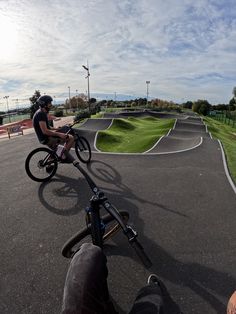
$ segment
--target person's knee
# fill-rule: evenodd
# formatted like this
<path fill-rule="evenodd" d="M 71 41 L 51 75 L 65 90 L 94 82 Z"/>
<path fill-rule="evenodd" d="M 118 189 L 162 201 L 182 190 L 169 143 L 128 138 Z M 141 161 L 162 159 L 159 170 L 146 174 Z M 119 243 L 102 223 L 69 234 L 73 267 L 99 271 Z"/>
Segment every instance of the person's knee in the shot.
<path fill-rule="evenodd" d="M 74 142 L 74 137 L 73 136 L 69 134 L 68 136 L 69 136 L 68 140 L 67 141 L 67 145 L 66 145 L 68 150 L 73 146 Z"/>
<path fill-rule="evenodd" d="M 83 263 L 83 264 L 88 263 L 87 266 L 89 264 L 91 268 L 95 267 L 96 268 L 100 266 L 101 268 L 103 263 L 106 263 L 106 258 L 101 248 L 90 243 L 83 243 L 80 248 L 74 255 L 72 259 L 71 264 L 72 267 L 77 264 L 80 263 L 80 264 Z"/>
<path fill-rule="evenodd" d="M 91 256 L 100 256 L 104 255 L 101 248 L 91 243 L 85 243 L 81 245 L 79 252 L 84 255 L 89 254 Z M 77 254 L 76 252 L 75 256 Z"/>
<path fill-rule="evenodd" d="M 86 284 L 92 282 L 96 279 L 99 282 L 107 278 L 107 273 L 108 275 L 106 264 L 106 258 L 100 247 L 94 245 L 89 243 L 86 243 L 81 246 L 80 250 L 76 252 L 72 259 L 68 270 L 67 277 L 67 285 L 72 287 L 76 285 L 81 286 L 88 285 Z M 74 280 L 71 279 L 74 278 Z"/>
<path fill-rule="evenodd" d="M 106 257 L 100 247 L 94 245 L 89 243 L 84 243 L 81 247 L 79 251 L 77 251 L 73 257 L 68 271 L 64 288 L 62 311 L 64 313 L 70 312 L 77 313 L 82 313 L 82 309 L 94 309 L 86 312 L 91 313 L 95 313 L 94 307 L 99 314 L 104 312 L 99 309 L 104 307 L 103 303 L 108 299 L 108 293 L 106 280 L 107 278 Z"/>
<path fill-rule="evenodd" d="M 72 142 L 74 141 L 74 139 L 73 135 L 69 134 L 69 141 Z"/>

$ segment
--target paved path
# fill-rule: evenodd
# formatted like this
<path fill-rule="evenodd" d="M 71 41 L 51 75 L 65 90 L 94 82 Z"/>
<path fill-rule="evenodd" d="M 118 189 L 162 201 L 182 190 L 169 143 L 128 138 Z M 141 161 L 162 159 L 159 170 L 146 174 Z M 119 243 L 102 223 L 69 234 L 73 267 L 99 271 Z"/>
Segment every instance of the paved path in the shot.
<path fill-rule="evenodd" d="M 203 123 L 200 118 L 198 119 L 187 118 L 186 120 L 180 119 L 176 119 L 176 122 L 173 128 L 167 135 L 162 137 L 154 146 L 153 149 L 149 150 L 148 153 L 154 153 L 161 154 L 170 153 L 174 153 L 186 150 L 192 149 L 202 144 L 202 137 L 209 137 L 209 133 L 207 132 L 206 127 Z"/>
<path fill-rule="evenodd" d="M 200 118 L 197 118 L 185 116 L 180 118 L 176 115 L 156 113 L 153 113 L 163 118 L 169 118 L 178 117 L 175 124 L 173 129 L 165 136 L 158 140 L 152 148 L 145 153 L 152 154 L 157 154 L 170 153 L 177 152 L 194 148 L 202 143 L 202 137 L 210 137 L 206 127 Z M 81 135 L 86 137 L 89 142 L 93 152 L 97 152 L 96 142 L 98 131 L 105 130 L 112 126 L 113 118 L 101 118 L 99 119 L 88 119 L 81 125 L 77 131 Z M 150 113 L 144 112 L 127 112 L 129 113 L 113 114 L 110 115 L 117 118 L 124 117 L 131 117 L 129 116 L 141 117 L 149 115 L 150 117 Z"/>
<path fill-rule="evenodd" d="M 186 117 L 182 114 L 183 115 L 178 114 L 166 113 L 159 112 L 148 110 L 144 110 L 140 111 L 122 111 L 119 113 L 106 113 L 104 114 L 104 118 L 123 118 L 134 117 L 138 118 L 143 117 L 148 117 L 152 116 L 158 118 L 169 118 L 167 119 L 178 118 L 183 119 Z"/>
<path fill-rule="evenodd" d="M 131 217 L 131 224 L 139 231 L 139 238 L 153 262 L 153 267 L 148 271 L 144 269 L 122 234 L 118 235 L 105 250 L 108 258 L 110 292 L 121 313 L 127 312 L 130 308 L 136 292 L 144 284 L 149 273 L 154 271 L 164 281 L 170 294 L 183 313 L 215 313 L 219 314 L 224 313 L 228 297 L 236 287 L 236 261 L 235 212 L 236 196 L 225 175 L 219 143 L 206 136 L 198 147 L 177 154 L 130 155 L 94 154 L 92 162 L 87 170 L 100 188 L 104 190 L 110 201 L 120 209 L 128 210 Z M 72 165 L 60 165 L 56 177 L 47 184 L 41 184 L 31 181 L 25 174 L 24 161 L 28 153 L 38 145 L 34 133 L 0 142 L 1 166 L 1 227 L 0 231 L 1 243 L 1 258 L 0 313 L 8 314 L 29 313 L 59 313 L 64 282 L 68 265 L 68 261 L 60 255 L 60 249 L 65 240 L 84 225 L 84 214 L 83 209 L 88 203 L 91 193 L 85 180 Z"/>
<path fill-rule="evenodd" d="M 97 149 L 95 145 L 96 141 L 96 136 L 98 132 L 99 131 L 107 129 L 111 126 L 112 122 L 112 119 L 108 118 L 98 119 L 87 119 L 77 130 L 78 134 L 85 137 L 88 140 L 91 147 L 91 149 L 93 152 L 97 151 Z"/>

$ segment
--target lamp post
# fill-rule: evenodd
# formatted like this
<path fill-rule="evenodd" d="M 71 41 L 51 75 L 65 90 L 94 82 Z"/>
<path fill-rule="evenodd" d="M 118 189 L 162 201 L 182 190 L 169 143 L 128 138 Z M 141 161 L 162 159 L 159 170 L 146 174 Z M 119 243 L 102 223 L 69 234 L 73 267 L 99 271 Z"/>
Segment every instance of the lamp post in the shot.
<path fill-rule="evenodd" d="M 149 87 L 150 81 L 146 81 L 147 87 L 147 107 L 148 105 L 148 99 L 149 91 Z"/>
<path fill-rule="evenodd" d="M 68 86 L 69 94 L 69 107 L 71 110 L 71 106 L 70 93 L 70 86 Z"/>
<path fill-rule="evenodd" d="M 6 99 L 7 105 L 7 109 L 9 122 L 10 124 L 11 122 L 9 111 L 8 100 L 9 96 L 5 96 L 2 98 Z"/>
<path fill-rule="evenodd" d="M 78 112 L 78 89 L 76 89 L 76 98 L 77 110 Z"/>
<path fill-rule="evenodd" d="M 81 66 L 87 71 L 87 75 L 86 78 L 88 82 L 88 101 L 89 113 L 90 111 L 90 94 L 89 83 L 89 79 L 90 75 L 88 61 L 87 63 L 87 67 L 84 65 Z"/>

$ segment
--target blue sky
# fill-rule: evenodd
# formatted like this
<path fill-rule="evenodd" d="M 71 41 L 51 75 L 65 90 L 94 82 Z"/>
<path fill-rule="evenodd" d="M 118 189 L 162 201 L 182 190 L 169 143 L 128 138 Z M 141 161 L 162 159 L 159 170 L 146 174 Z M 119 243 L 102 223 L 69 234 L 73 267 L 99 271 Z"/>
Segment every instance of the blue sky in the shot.
<path fill-rule="evenodd" d="M 86 72 L 81 66 L 89 61 L 90 73 L 90 88 L 92 94 L 106 94 L 108 98 L 125 95 L 129 98 L 146 97 L 146 80 L 150 81 L 149 96 L 179 102 L 190 100 L 207 99 L 211 104 L 226 103 L 232 98 L 232 90 L 236 83 L 236 4 L 235 0 L 111 0 L 0 0 L 0 40 L 1 44 L 0 55 L 0 111 L 6 108 L 4 96 L 9 95 L 9 106 L 15 106 L 15 99 L 19 99 L 19 104 L 32 95 L 36 89 L 60 99 L 68 98 L 68 85 L 72 96 L 77 91 L 85 93 L 87 89 Z"/>

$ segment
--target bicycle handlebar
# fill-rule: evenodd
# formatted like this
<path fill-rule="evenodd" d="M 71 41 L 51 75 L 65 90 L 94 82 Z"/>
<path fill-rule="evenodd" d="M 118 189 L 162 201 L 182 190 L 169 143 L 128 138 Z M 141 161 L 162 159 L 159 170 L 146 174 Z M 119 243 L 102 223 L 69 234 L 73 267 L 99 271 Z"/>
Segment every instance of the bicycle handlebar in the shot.
<path fill-rule="evenodd" d="M 152 265 L 152 263 L 148 256 L 146 254 L 143 248 L 140 243 L 139 243 L 137 239 L 134 239 L 136 240 L 130 242 L 131 245 L 134 249 L 137 255 L 140 259 L 146 268 L 150 268 Z"/>
<path fill-rule="evenodd" d="M 68 124 L 64 125 L 67 126 L 71 129 L 74 125 L 80 123 L 80 121 L 75 121 L 71 124 Z"/>

